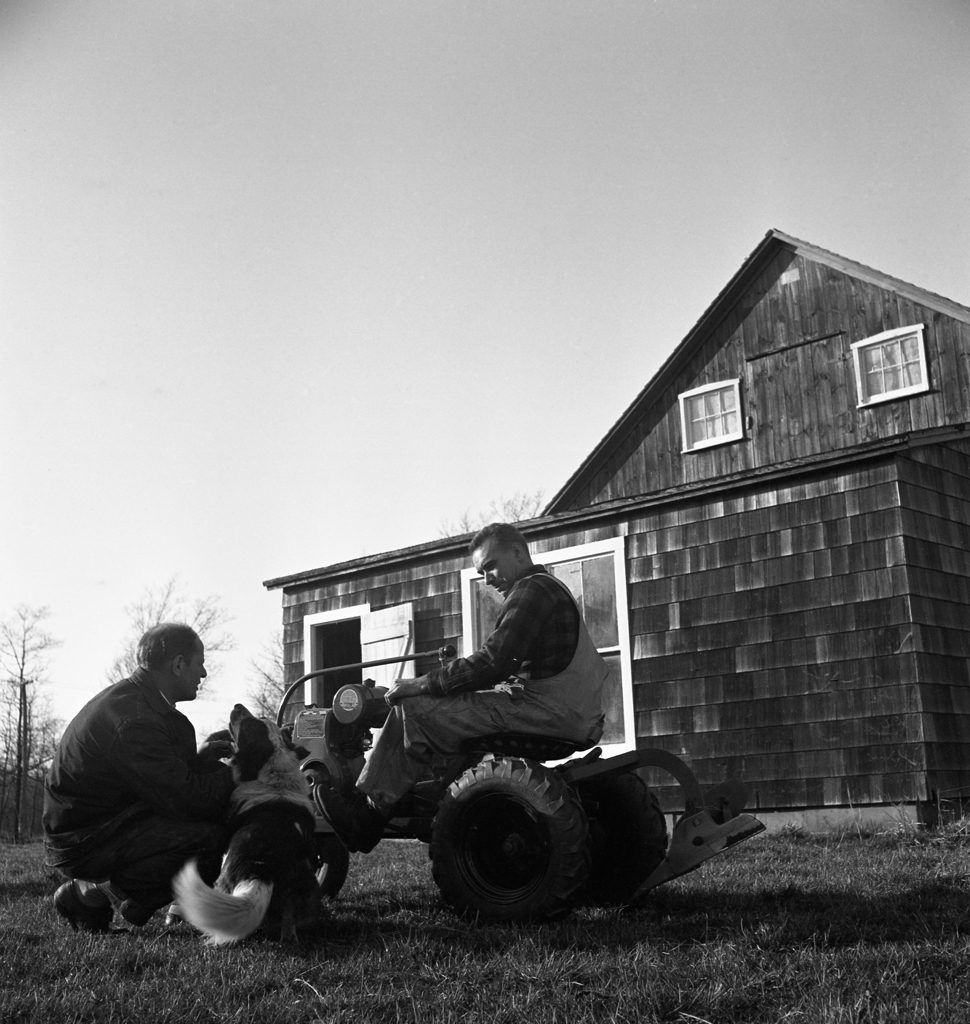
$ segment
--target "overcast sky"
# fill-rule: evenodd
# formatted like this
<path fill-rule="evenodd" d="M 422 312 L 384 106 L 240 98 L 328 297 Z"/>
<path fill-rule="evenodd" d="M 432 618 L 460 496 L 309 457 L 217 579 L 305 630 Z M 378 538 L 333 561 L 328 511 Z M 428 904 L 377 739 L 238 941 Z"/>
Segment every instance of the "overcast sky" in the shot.
<path fill-rule="evenodd" d="M 202 732 L 215 727 L 251 684 L 247 665 L 280 627 L 280 594 L 262 588 L 268 578 L 433 539 L 443 524 L 518 492 L 559 490 L 771 227 L 970 305 L 970 6 L 962 0 L 640 0 L 413 0 L 369 3 L 364 0 L 1 0 L 0 5 L 0 396 L 3 482 L 0 619 L 20 603 L 51 608 L 47 627 L 62 642 L 47 672 L 56 715 L 67 720 L 102 686 L 126 628 L 125 606 L 176 574 L 187 597 L 220 596 L 238 642 L 208 700 L 182 706 Z"/>

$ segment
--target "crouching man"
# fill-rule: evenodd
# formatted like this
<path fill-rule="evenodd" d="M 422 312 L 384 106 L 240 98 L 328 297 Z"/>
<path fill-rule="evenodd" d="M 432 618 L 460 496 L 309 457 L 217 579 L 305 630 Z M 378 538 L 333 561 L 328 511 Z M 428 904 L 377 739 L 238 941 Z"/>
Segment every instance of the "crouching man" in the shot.
<path fill-rule="evenodd" d="M 231 770 L 218 759 L 231 753 L 230 742 L 212 741 L 197 753 L 195 731 L 189 720 L 174 707 L 177 702 L 194 700 L 205 674 L 203 642 L 189 626 L 165 622 L 146 632 L 137 649 L 138 667 L 131 677 L 110 686 L 90 700 L 65 729 L 46 780 L 43 822 L 48 863 L 68 879 L 53 895 L 55 909 L 73 928 L 96 932 L 108 931 L 116 909 L 127 924 L 139 926 L 172 900 L 171 879 L 189 858 L 198 858 L 200 874 L 211 884 L 217 875 L 227 837 L 223 823 L 233 782 Z"/>
<path fill-rule="evenodd" d="M 571 740 L 577 749 L 589 748 L 601 738 L 604 720 L 601 693 L 609 670 L 590 639 L 577 604 L 567 586 L 531 559 L 524 535 L 512 524 L 495 523 L 480 530 L 468 545 L 474 566 L 486 582 L 505 597 L 497 623 L 481 649 L 418 678 L 397 680 L 385 696 L 392 709 L 355 788 L 321 787 L 316 794 L 333 829 L 351 851 L 368 852 L 378 843 L 397 803 L 422 779 L 435 755 L 449 758 L 458 755 L 466 741 L 496 733 L 525 733 Z"/>

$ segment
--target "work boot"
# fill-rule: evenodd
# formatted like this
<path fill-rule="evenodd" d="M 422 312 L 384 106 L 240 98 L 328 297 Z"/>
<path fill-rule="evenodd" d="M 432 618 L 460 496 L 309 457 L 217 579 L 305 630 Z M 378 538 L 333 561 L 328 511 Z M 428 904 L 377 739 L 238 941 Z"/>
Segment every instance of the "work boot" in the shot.
<path fill-rule="evenodd" d="M 104 933 L 110 931 L 110 925 L 113 918 L 113 908 L 107 896 L 94 886 L 83 889 L 76 879 L 61 885 L 54 894 L 53 901 L 57 913 L 67 921 L 73 929 L 97 933 Z"/>
<path fill-rule="evenodd" d="M 124 899 L 118 907 L 120 914 L 124 920 L 133 926 L 138 927 L 143 927 L 153 915 L 154 911 L 145 907 L 131 899 Z"/>
<path fill-rule="evenodd" d="M 321 784 L 314 787 L 314 799 L 321 812 L 350 852 L 370 852 L 381 839 L 385 826 L 385 818 L 371 806 L 364 794 L 354 787 L 349 790 L 341 791 L 327 784 Z"/>
<path fill-rule="evenodd" d="M 140 927 L 147 923 L 155 911 L 145 907 L 131 898 L 122 890 L 110 882 L 101 882 L 97 887 L 104 896 L 118 911 L 121 917 L 129 924 L 136 927 Z"/>

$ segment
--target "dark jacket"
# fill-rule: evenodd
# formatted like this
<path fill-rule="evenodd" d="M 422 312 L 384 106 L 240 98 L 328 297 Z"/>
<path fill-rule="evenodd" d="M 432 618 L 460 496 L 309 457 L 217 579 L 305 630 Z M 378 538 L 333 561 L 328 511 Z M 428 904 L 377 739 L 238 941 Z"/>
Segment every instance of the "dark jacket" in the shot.
<path fill-rule="evenodd" d="M 479 650 L 463 658 L 458 658 L 428 673 L 429 692 L 435 696 L 466 691 L 487 689 L 515 674 L 537 679 L 555 676 L 569 665 L 576 651 L 579 637 L 579 614 L 576 603 L 543 565 L 534 565 L 515 582 L 505 599 L 494 628 Z"/>
<path fill-rule="evenodd" d="M 233 785 L 231 769 L 219 762 L 197 756 L 195 731 L 190 721 L 166 701 L 146 670 L 138 669 L 130 678 L 110 686 L 89 701 L 67 727 L 61 739 L 45 784 L 44 825 L 49 853 L 80 853 L 128 819 L 148 812 L 178 820 L 220 820 L 225 812 Z"/>

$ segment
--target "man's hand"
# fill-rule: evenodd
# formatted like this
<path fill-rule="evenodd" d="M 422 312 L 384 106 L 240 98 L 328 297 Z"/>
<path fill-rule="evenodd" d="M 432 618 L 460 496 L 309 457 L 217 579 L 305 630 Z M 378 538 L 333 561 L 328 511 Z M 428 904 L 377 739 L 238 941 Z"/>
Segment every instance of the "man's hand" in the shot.
<path fill-rule="evenodd" d="M 234 747 L 228 730 L 222 730 L 208 736 L 198 750 L 199 758 L 206 761 L 215 761 L 233 756 Z"/>
<path fill-rule="evenodd" d="M 416 696 L 427 693 L 426 676 L 414 678 L 397 680 L 388 690 L 385 696 L 385 701 L 389 706 L 393 706 L 405 698 Z"/>

